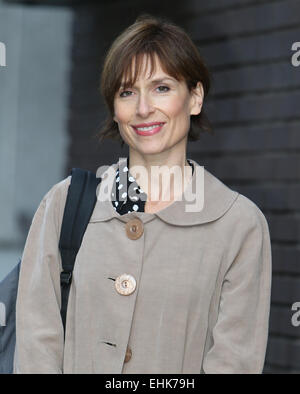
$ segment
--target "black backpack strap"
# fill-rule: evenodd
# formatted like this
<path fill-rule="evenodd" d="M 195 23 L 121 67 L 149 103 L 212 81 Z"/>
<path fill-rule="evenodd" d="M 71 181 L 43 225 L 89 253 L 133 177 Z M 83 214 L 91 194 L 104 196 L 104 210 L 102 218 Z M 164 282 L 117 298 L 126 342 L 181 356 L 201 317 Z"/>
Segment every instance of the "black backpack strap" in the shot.
<path fill-rule="evenodd" d="M 65 331 L 67 308 L 69 294 L 72 278 L 72 273 L 76 257 L 81 244 L 84 233 L 88 224 L 97 200 L 96 190 L 101 178 L 96 178 L 95 173 L 78 168 L 73 168 L 71 172 L 72 177 L 68 191 L 61 229 L 59 245 L 62 261 L 62 270 L 60 279 L 61 283 L 61 314 L 64 330 Z"/>

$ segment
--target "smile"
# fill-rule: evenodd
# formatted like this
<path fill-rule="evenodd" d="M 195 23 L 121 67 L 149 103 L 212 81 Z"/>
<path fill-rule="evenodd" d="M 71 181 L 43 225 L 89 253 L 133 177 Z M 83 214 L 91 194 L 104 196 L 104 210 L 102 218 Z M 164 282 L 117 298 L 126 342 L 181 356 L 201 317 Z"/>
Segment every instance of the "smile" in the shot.
<path fill-rule="evenodd" d="M 133 126 L 134 129 L 136 133 L 140 135 L 147 136 L 152 135 L 157 133 L 161 130 L 164 125 L 164 123 L 157 123 L 149 126 Z"/>

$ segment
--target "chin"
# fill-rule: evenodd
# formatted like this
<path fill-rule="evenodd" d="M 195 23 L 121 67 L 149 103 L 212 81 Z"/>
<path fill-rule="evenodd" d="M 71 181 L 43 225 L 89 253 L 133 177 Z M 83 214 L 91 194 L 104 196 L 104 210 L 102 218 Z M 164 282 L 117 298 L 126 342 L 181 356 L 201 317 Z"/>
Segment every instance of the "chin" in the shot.
<path fill-rule="evenodd" d="M 138 151 L 141 155 L 146 155 L 157 154 L 161 153 L 166 149 L 160 145 L 160 146 L 155 145 L 157 144 L 148 144 L 144 143 L 146 144 L 142 144 L 143 146 L 134 147 L 134 149 Z"/>

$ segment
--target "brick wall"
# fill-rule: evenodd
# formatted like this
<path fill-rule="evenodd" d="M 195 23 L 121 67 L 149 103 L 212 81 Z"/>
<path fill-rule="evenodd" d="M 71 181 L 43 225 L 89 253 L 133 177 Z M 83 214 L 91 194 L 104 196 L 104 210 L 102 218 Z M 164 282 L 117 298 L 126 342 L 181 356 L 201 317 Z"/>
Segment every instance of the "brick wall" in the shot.
<path fill-rule="evenodd" d="M 167 2 L 152 0 L 148 1 L 125 1 L 116 1 L 101 5 L 76 7 L 73 48 L 72 92 L 70 98 L 69 132 L 72 140 L 67 171 L 76 165 L 96 171 L 99 165 L 113 163 L 116 158 L 127 154 L 127 147 L 121 149 L 118 143 L 106 142 L 99 147 L 94 136 L 103 116 L 103 104 L 97 89 L 100 75 L 100 65 L 106 50 L 114 38 L 142 12 L 147 12 L 168 17 L 185 28 L 196 42 L 214 76 L 212 91 L 204 106 L 212 120 L 215 132 L 214 136 L 204 134 L 200 142 L 188 144 L 188 157 L 195 159 L 225 183 L 253 200 L 265 214 L 270 226 L 273 257 L 273 279 L 269 340 L 264 373 L 300 373 L 300 327 L 294 327 L 291 323 L 291 305 L 300 299 L 300 249 L 299 240 L 300 230 L 299 207 L 300 185 L 300 128 L 300 67 L 293 67 L 291 63 L 291 45 L 300 40 L 300 2 L 296 0 L 274 1 L 229 0 L 204 2 L 188 0 Z"/>

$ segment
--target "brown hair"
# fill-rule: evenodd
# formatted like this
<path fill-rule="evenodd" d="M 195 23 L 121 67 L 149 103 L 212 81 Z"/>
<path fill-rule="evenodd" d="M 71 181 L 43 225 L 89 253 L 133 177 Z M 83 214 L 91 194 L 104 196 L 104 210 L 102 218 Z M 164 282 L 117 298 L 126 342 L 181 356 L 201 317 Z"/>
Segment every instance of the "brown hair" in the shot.
<path fill-rule="evenodd" d="M 121 85 L 122 77 L 125 77 L 125 89 L 134 84 L 139 76 L 143 55 L 147 54 L 151 61 L 151 76 L 155 65 L 155 55 L 157 55 L 165 72 L 178 80 L 185 80 L 189 91 L 196 87 L 198 81 L 202 82 L 204 93 L 204 99 L 207 95 L 210 87 L 210 77 L 209 72 L 194 43 L 185 31 L 171 22 L 144 13 L 136 19 L 135 23 L 130 26 L 115 39 L 106 56 L 103 66 L 101 78 L 101 92 L 108 110 L 108 115 L 102 126 L 99 135 L 99 143 L 105 138 L 110 138 L 120 141 L 123 147 L 124 142 L 119 132 L 118 125 L 114 120 L 114 98 Z M 191 115 L 191 125 L 188 136 L 188 140 L 195 141 L 199 139 L 201 130 L 211 132 L 212 128 L 208 119 L 202 110 L 199 115 Z M 132 76 L 133 60 L 135 60 L 135 72 Z"/>

